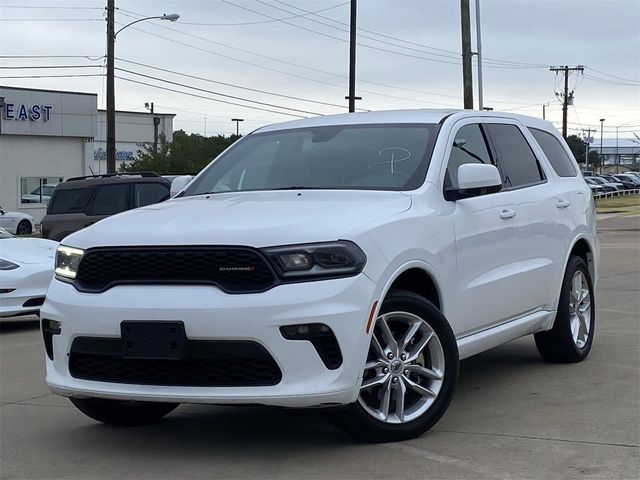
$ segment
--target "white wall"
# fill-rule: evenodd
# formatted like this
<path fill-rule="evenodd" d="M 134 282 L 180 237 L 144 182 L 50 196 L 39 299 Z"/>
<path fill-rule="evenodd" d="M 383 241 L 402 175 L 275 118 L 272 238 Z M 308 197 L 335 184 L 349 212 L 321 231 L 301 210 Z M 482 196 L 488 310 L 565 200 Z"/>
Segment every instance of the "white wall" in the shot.
<path fill-rule="evenodd" d="M 20 204 L 20 177 L 59 177 L 66 178 L 85 174 L 85 165 L 92 159 L 93 151 L 93 142 L 86 142 L 84 138 L 68 137 L 22 136 L 16 135 L 1 135 L 0 140 L 0 204 L 4 209 L 13 211 L 18 210 L 32 215 L 38 224 L 46 212 L 46 206 L 37 204 Z"/>

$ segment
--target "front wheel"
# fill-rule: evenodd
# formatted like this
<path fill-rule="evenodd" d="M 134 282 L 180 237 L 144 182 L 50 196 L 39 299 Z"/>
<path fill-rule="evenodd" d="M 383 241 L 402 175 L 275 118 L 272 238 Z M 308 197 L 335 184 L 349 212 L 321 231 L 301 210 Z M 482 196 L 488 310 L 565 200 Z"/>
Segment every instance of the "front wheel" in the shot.
<path fill-rule="evenodd" d="M 436 307 L 424 298 L 411 292 L 397 290 L 389 293 L 382 306 L 376 321 L 364 370 L 358 401 L 332 413 L 337 425 L 347 432 L 368 441 L 383 442 L 404 440 L 418 436 L 433 426 L 442 416 L 447 409 L 453 396 L 458 374 L 458 352 L 455 337 L 446 319 Z"/>
<path fill-rule="evenodd" d="M 100 422 L 111 425 L 127 426 L 142 425 L 153 423 L 157 421 L 175 409 L 180 404 L 176 403 L 164 403 L 114 400 L 97 398 L 81 398 L 71 397 L 70 400 L 76 408 L 89 417 Z"/>
<path fill-rule="evenodd" d="M 539 352 L 544 359 L 551 362 L 569 363 L 583 361 L 588 355 L 593 343 L 595 328 L 595 302 L 592 281 L 587 265 L 581 257 L 573 256 L 569 260 L 563 281 L 557 312 L 553 327 L 550 331 L 535 333 L 535 342 Z"/>

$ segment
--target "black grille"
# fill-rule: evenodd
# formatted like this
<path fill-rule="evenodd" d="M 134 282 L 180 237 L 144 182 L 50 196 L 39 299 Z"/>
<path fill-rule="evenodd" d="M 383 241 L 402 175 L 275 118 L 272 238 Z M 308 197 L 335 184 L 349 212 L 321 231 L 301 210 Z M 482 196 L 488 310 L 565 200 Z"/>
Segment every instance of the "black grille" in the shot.
<path fill-rule="evenodd" d="M 245 293 L 265 291 L 275 284 L 276 278 L 270 266 L 260 252 L 246 247 L 120 247 L 88 249 L 81 261 L 74 284 L 79 290 L 87 292 L 101 292 L 120 284 L 212 284 L 229 293 Z"/>
<path fill-rule="evenodd" d="M 258 343 L 247 341 L 189 341 L 190 354 L 188 358 L 179 360 L 156 360 L 123 358 L 121 351 L 121 342 L 119 338 L 106 338 L 78 337 L 73 341 L 69 361 L 69 369 L 72 376 L 79 379 L 115 383 L 173 386 L 227 387 L 250 386 L 270 386 L 278 384 L 282 377 L 281 371 L 272 356 Z"/>

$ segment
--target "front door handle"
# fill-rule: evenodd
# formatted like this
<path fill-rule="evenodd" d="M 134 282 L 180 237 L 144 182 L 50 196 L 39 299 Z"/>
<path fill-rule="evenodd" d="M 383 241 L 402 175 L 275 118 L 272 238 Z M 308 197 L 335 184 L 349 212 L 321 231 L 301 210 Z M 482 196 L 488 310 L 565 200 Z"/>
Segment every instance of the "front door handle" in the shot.
<path fill-rule="evenodd" d="M 558 199 L 556 203 L 556 207 L 562 209 L 562 208 L 566 208 L 570 205 L 570 201 L 562 199 Z"/>
<path fill-rule="evenodd" d="M 516 213 L 516 211 L 514 210 L 505 209 L 501 211 L 500 218 L 504 220 L 509 219 L 515 217 Z"/>

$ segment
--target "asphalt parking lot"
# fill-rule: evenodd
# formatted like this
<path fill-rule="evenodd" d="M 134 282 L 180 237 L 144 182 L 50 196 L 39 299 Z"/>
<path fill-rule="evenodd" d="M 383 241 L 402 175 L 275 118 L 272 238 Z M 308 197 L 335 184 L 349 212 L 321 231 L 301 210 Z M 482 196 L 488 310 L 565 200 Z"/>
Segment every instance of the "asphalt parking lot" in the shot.
<path fill-rule="evenodd" d="M 462 362 L 458 392 L 446 416 L 425 436 L 404 443 L 371 445 L 355 442 L 328 423 L 320 410 L 305 411 L 255 407 L 182 406 L 158 425 L 125 429 L 100 425 L 83 416 L 65 399 L 50 394 L 44 382 L 44 356 L 37 321 L 10 321 L 0 325 L 0 477 L 4 478 L 362 478 L 528 478 L 543 479 L 576 478 L 637 479 L 640 473 L 640 216 L 601 220 L 602 259 L 597 304 L 597 334 L 590 358 L 581 364 L 557 365 L 543 363 L 530 336 Z"/>

